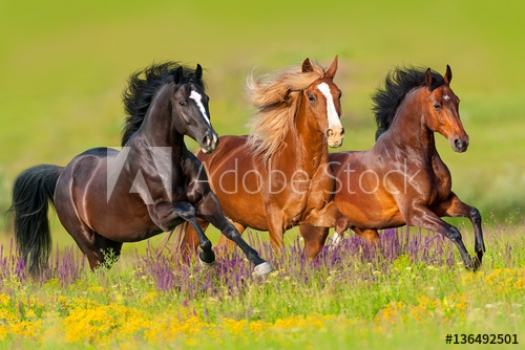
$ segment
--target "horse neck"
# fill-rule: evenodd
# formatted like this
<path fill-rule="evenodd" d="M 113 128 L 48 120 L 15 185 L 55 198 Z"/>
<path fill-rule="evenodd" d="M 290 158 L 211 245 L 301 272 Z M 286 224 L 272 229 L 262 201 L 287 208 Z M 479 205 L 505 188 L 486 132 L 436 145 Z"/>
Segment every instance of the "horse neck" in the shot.
<path fill-rule="evenodd" d="M 428 128 L 420 111 L 424 110 L 422 105 L 422 101 L 418 97 L 418 88 L 407 95 L 398 109 L 395 117 L 389 130 L 390 137 L 394 142 L 398 148 L 404 149 L 415 150 L 415 154 L 434 155 L 437 151 L 435 143 L 434 132 Z"/>
<path fill-rule="evenodd" d="M 171 107 L 168 98 L 169 92 L 165 88 L 153 102 L 147 114 L 141 127 L 138 131 L 141 140 L 146 143 L 149 147 L 168 147 L 173 149 L 173 154 L 179 153 L 186 148 L 183 139 L 183 135 L 177 132 L 173 124 L 173 118 L 171 114 Z"/>
<path fill-rule="evenodd" d="M 308 107 L 305 101 L 305 96 L 301 96 L 294 119 L 294 128 L 289 131 L 285 141 L 288 146 L 284 151 L 293 160 L 292 165 L 305 171 L 310 174 L 315 173 L 321 164 L 328 161 L 328 147 L 326 137 L 318 131 L 318 127 L 316 124 L 316 118 Z"/>

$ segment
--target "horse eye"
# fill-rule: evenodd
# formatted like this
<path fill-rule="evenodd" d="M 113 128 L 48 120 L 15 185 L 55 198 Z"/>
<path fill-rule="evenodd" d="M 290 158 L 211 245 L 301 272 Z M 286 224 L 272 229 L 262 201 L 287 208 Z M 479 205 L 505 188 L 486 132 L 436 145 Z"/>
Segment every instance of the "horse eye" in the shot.
<path fill-rule="evenodd" d="M 183 101 L 179 101 L 179 105 L 182 106 L 186 106 L 186 103 Z"/>
<path fill-rule="evenodd" d="M 309 98 L 310 101 L 313 102 L 315 101 L 315 96 L 314 95 L 310 95 Z"/>
<path fill-rule="evenodd" d="M 440 110 L 441 108 L 442 107 L 438 104 L 434 104 L 434 106 L 433 106 L 436 110 Z"/>

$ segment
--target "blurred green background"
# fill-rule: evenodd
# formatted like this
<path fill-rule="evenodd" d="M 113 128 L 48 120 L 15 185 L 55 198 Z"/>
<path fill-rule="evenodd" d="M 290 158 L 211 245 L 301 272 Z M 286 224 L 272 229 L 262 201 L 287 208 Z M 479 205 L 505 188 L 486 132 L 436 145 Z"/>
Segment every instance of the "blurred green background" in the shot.
<path fill-rule="evenodd" d="M 26 1 L 0 0 L 0 210 L 4 211 L 10 204 L 10 190 L 14 177 L 25 168 L 41 163 L 65 164 L 82 151 L 97 146 L 118 146 L 124 118 L 121 97 L 129 73 L 155 62 L 174 60 L 205 66 L 212 120 L 219 134 L 243 134 L 249 130 L 244 125 L 253 111 L 244 94 L 244 82 L 252 69 L 261 74 L 298 64 L 308 57 L 328 66 L 337 53 L 340 59 L 335 81 L 343 92 L 343 124 L 346 130 L 344 149 L 368 149 L 373 145 L 376 126 L 371 111 L 370 95 L 380 86 L 388 71 L 397 65 L 414 64 L 432 68 L 444 74 L 446 64 L 451 65 L 454 77 L 451 86 L 461 99 L 460 112 L 465 128 L 471 139 L 469 150 L 463 154 L 454 153 L 444 138 L 438 137 L 438 149 L 453 175 L 453 190 L 465 201 L 479 208 L 488 224 L 496 222 L 522 222 L 522 211 L 525 201 L 525 78 L 524 1 L 518 1 L 415 1 L 355 1 L 351 0 L 297 1 L 129 1 Z M 13 235 L 8 220 L 2 217 L 0 230 L 4 241 Z M 54 218 L 54 236 L 61 231 L 63 244 L 72 244 Z"/>

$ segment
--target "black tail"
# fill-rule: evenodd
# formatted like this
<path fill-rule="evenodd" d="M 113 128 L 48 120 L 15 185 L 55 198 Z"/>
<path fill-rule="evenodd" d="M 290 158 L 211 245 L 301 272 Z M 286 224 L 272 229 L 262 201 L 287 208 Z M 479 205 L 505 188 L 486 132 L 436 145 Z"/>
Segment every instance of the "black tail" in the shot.
<path fill-rule="evenodd" d="M 51 247 L 51 239 L 47 215 L 48 207 L 48 198 L 52 203 L 56 185 L 58 179 L 64 168 L 53 165 L 40 165 L 28 169 L 23 172 L 16 178 L 13 189 L 12 205 L 9 211 L 14 212 L 14 226 L 16 242 L 31 275 L 36 276 L 40 274 L 47 265 L 48 260 Z"/>

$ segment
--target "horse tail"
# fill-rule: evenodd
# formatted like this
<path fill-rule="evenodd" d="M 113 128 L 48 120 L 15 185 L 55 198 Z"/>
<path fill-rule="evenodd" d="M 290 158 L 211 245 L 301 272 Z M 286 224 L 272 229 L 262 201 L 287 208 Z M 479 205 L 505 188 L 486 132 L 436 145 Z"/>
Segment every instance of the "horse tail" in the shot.
<path fill-rule="evenodd" d="M 31 275 L 36 276 L 40 274 L 47 265 L 48 260 L 51 248 L 51 238 L 47 214 L 48 210 L 48 199 L 53 203 L 53 199 L 56 186 L 58 179 L 65 168 L 53 165 L 39 165 L 28 169 L 23 172 L 16 178 L 13 189 L 12 205 L 9 211 L 14 213 L 14 227 L 16 243 L 22 255 L 23 260 Z"/>
<path fill-rule="evenodd" d="M 191 260 L 191 256 L 195 251 L 197 247 L 195 244 L 196 239 L 194 233 L 192 236 L 189 231 L 190 226 L 189 222 L 185 221 L 174 229 L 173 236 L 174 236 L 173 247 L 174 252 L 179 255 L 185 261 Z"/>
<path fill-rule="evenodd" d="M 184 254 L 184 251 L 188 249 L 187 248 L 186 237 L 188 232 L 189 224 L 186 220 L 184 222 L 178 225 L 173 231 L 173 235 L 174 239 L 173 244 L 173 250 L 177 253 Z"/>

